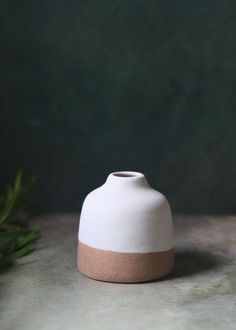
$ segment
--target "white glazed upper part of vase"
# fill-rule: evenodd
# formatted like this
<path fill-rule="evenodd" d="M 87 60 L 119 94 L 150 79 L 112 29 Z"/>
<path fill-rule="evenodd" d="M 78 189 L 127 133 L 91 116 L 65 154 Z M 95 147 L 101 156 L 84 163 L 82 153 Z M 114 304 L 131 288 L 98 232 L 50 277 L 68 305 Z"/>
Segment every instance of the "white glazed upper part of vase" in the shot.
<path fill-rule="evenodd" d="M 144 175 L 138 172 L 123 171 L 111 173 L 104 184 L 87 195 L 82 208 L 79 231 L 79 241 L 91 247 L 99 249 L 125 253 L 137 253 L 160 252 L 172 249 L 174 245 L 173 236 L 173 228 L 171 210 L 168 202 L 164 195 L 150 187 Z"/>

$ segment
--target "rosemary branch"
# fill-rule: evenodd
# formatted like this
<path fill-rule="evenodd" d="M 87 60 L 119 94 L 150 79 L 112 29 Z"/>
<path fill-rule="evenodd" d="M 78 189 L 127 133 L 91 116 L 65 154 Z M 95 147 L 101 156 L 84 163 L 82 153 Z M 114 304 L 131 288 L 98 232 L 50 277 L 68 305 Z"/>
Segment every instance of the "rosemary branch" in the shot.
<path fill-rule="evenodd" d="M 27 193 L 35 181 L 35 177 L 27 184 L 23 184 L 21 171 L 19 171 L 16 176 L 15 181 L 7 187 L 6 193 L 4 196 L 0 196 L 0 269 L 12 265 L 16 259 L 26 255 L 34 250 L 36 241 L 40 236 L 38 231 L 30 228 L 28 223 L 25 217 L 22 217 L 23 212 L 26 212 L 30 204 L 26 197 Z"/>

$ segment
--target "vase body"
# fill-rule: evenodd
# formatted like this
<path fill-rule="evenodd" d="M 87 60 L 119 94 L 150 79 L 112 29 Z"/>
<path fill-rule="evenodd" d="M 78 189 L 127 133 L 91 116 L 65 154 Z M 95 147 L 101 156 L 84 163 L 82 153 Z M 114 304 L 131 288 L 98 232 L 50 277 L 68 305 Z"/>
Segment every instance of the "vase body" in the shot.
<path fill-rule="evenodd" d="M 80 272 L 89 277 L 99 280 L 113 282 L 145 282 L 163 277 L 170 273 L 173 267 L 174 261 L 174 249 L 172 216 L 168 201 L 163 195 L 150 187 L 144 175 L 138 172 L 127 172 L 115 172 L 110 174 L 104 184 L 90 193 L 86 198 L 83 204 L 80 221 L 78 240 L 78 268 Z"/>

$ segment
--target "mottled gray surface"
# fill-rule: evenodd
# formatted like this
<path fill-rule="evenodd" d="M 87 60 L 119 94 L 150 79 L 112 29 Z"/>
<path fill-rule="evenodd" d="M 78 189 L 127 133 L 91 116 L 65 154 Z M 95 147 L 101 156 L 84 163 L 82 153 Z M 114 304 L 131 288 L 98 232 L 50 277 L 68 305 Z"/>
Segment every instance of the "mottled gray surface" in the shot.
<path fill-rule="evenodd" d="M 235 237 L 236 223 L 234 216 L 221 217 L 207 216 L 175 216 L 175 223 L 177 254 L 176 267 L 174 273 L 164 280 L 145 284 L 115 284 L 99 282 L 87 278 L 78 273 L 76 267 L 76 247 L 77 225 L 78 216 L 66 214 L 55 214 L 41 217 L 35 220 L 35 225 L 41 229 L 42 237 L 37 251 L 21 261 L 19 265 L 0 275 L 1 296 L 0 300 L 1 312 L 1 330 L 85 330 L 112 329 L 116 330 L 125 329 L 129 330 L 148 329 L 178 330 L 219 329 L 235 329 L 236 321 L 236 241 Z"/>

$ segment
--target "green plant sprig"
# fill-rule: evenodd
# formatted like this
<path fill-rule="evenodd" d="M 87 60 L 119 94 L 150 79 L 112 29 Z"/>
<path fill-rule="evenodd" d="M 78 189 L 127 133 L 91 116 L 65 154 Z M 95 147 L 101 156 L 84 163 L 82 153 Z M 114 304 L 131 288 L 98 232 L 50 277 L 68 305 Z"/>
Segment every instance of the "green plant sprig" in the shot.
<path fill-rule="evenodd" d="M 14 183 L 8 186 L 5 196 L 0 196 L 0 269 L 11 265 L 16 259 L 26 255 L 34 250 L 36 241 L 40 236 L 38 231 L 30 228 L 26 218 L 21 215 L 26 212 L 30 204 L 26 197 L 27 193 L 35 181 L 35 177 L 27 184 L 23 184 L 21 171 L 19 171 L 16 176 Z"/>

